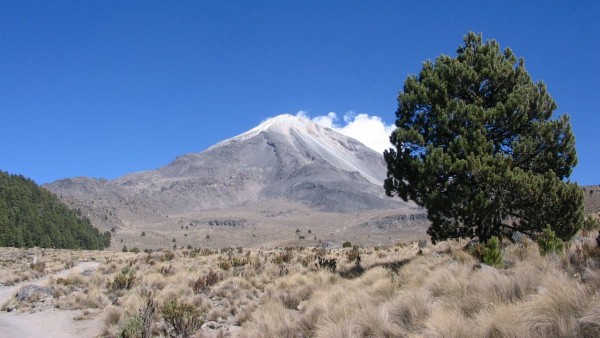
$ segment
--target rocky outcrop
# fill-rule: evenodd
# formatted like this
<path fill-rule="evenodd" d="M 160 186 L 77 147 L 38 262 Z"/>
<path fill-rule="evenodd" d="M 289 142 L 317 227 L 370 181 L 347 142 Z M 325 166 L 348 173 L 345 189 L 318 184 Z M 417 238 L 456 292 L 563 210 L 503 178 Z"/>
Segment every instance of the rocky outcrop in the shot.
<path fill-rule="evenodd" d="M 387 230 L 398 229 L 406 230 L 417 229 L 421 228 L 428 223 L 427 215 L 424 213 L 418 213 L 414 214 L 405 214 L 374 219 L 361 224 L 362 227 L 385 231 Z"/>
<path fill-rule="evenodd" d="M 17 292 L 16 296 L 16 300 L 20 302 L 29 300 L 34 297 L 38 297 L 43 298 L 50 296 L 52 296 L 52 291 L 50 288 L 32 284 L 31 285 L 27 285 L 23 287 Z"/>

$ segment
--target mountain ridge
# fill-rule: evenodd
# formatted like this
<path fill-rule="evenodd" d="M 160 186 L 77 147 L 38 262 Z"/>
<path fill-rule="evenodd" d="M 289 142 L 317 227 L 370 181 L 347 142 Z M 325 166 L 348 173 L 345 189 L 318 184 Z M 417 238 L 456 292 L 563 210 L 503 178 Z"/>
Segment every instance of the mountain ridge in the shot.
<path fill-rule="evenodd" d="M 161 184 L 161 193 L 178 185 L 182 178 L 192 179 L 194 183 L 190 188 L 204 188 L 209 193 L 219 196 L 226 192 L 212 191 L 211 187 L 220 184 L 227 187 L 239 186 L 247 190 L 245 195 L 234 196 L 230 190 L 228 194 L 229 202 L 253 200 L 248 194 L 263 198 L 284 197 L 304 188 L 311 189 L 324 187 L 325 182 L 329 183 L 345 179 L 367 188 L 366 181 L 380 187 L 385 176 L 385 166 L 382 156 L 359 142 L 306 119 L 289 115 L 281 115 L 264 122 L 249 131 L 218 143 L 199 153 L 191 153 L 180 156 L 167 165 L 156 169 L 127 174 L 113 180 L 106 180 L 81 177 L 59 180 L 44 186 L 60 195 L 78 195 L 77 188 L 88 194 L 94 194 L 109 186 L 113 186 L 113 194 L 126 195 L 128 187 L 140 186 L 142 190 L 152 189 L 152 185 Z M 313 176 L 324 170 L 330 174 L 297 183 L 292 186 L 265 184 L 268 179 L 293 181 L 298 178 Z M 383 197 L 379 188 L 369 187 L 369 193 Z M 221 176 L 223 172 L 229 172 L 229 176 L 220 181 L 212 179 Z M 372 206 L 383 207 L 389 201 L 383 200 Z M 320 182 L 310 187 L 307 183 Z M 335 211 L 344 211 L 337 207 Z M 325 204 L 324 209 L 330 211 Z"/>
<path fill-rule="evenodd" d="M 338 223 L 359 224 L 383 216 L 396 216 L 400 214 L 422 214 L 423 210 L 415 205 L 385 196 L 383 184 L 387 169 L 382 155 L 353 139 L 303 118 L 289 115 L 281 115 L 267 120 L 246 132 L 218 143 L 201 152 L 181 155 L 168 164 L 157 169 L 131 173 L 112 180 L 78 177 L 59 180 L 44 186 L 72 206 L 83 210 L 99 228 L 123 229 L 144 224 L 164 224 L 165 229 L 175 224 L 174 218 L 194 220 L 190 223 L 207 224 L 210 213 L 211 220 L 240 212 L 239 218 L 248 219 L 248 224 L 275 223 L 259 214 L 273 205 L 281 205 L 282 210 L 271 210 L 267 212 L 278 214 L 288 209 L 304 211 L 288 214 L 290 218 L 299 217 L 295 224 L 303 224 L 302 216 L 326 213 L 333 225 L 339 217 Z"/>

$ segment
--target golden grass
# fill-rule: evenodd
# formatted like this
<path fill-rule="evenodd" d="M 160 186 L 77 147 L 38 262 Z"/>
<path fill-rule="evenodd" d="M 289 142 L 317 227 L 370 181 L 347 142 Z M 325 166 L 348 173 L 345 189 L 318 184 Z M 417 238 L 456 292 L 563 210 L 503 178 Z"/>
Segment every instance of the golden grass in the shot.
<path fill-rule="evenodd" d="M 425 246 L 420 253 L 416 243 L 394 247 L 360 248 L 361 266 L 347 260 L 348 248 L 326 251 L 309 248 L 244 250 L 226 249 L 218 251 L 181 250 L 147 253 L 100 252 L 96 257 L 64 250 L 45 251 L 6 249 L 8 253 L 0 263 L 6 284 L 17 278 L 36 278 L 38 272 L 32 272 L 27 260 L 35 254 L 46 262 L 43 274 L 50 274 L 83 261 L 94 259 L 101 264 L 94 273 L 72 273 L 60 278 L 50 278 L 47 283 L 52 289 L 54 298 L 46 301 L 49 306 L 87 311 L 87 316 L 101 315 L 106 326 L 104 336 L 114 337 L 142 312 L 148 299 L 152 299 L 155 310 L 150 320 L 153 334 L 160 336 L 172 335 L 160 311 L 167 301 L 177 299 L 193 306 L 207 323 L 196 332 L 196 336 L 289 337 L 489 337 L 600 337 L 600 260 L 595 242 L 591 239 L 569 245 L 563 255 L 540 256 L 535 243 L 509 244 L 502 250 L 509 267 L 500 270 L 480 264 L 463 249 L 465 241 L 451 241 Z M 124 269 L 132 271 L 135 278 L 131 289 L 115 289 L 110 285 Z M 316 255 L 338 259 L 336 272 L 316 266 Z M 212 271 L 218 277 L 212 282 L 194 290 L 194 283 Z M 34 299 L 28 304 L 10 303 L 24 310 L 41 300 Z"/>
<path fill-rule="evenodd" d="M 299 329 L 298 324 L 294 317 L 281 303 L 273 301 L 269 301 L 258 308 L 252 316 L 252 320 L 245 328 L 244 337 L 281 338 L 291 338 L 298 337 Z"/>

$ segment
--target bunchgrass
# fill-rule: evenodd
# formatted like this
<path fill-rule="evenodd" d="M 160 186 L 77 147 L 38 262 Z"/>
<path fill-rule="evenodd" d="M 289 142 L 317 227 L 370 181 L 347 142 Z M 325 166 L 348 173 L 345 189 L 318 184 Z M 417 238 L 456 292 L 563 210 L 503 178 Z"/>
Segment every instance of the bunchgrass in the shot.
<path fill-rule="evenodd" d="M 595 337 L 600 335 L 600 252 L 595 239 L 598 233 L 592 230 L 588 235 L 565 245 L 563 251 L 541 254 L 536 242 L 525 240 L 488 252 L 488 262 L 494 262 L 495 267 L 485 264 L 465 250 L 466 241 L 449 241 L 431 245 L 406 244 L 389 247 L 366 247 L 330 250 L 311 248 L 237 249 L 210 250 L 190 249 L 169 250 L 146 253 L 101 252 L 95 257 L 66 250 L 22 251 L 7 249 L 0 262 L 5 285 L 13 285 L 48 275 L 52 276 L 45 283 L 52 291 L 52 297 L 18 302 L 14 298 L 3 308 L 14 307 L 19 311 L 46 306 L 61 309 L 80 310 L 85 320 L 96 318 L 105 325 L 104 335 L 108 337 L 139 333 L 141 325 L 154 336 L 185 335 L 193 336 L 294 337 Z M 58 278 L 56 273 L 93 259 L 100 263 L 95 271 L 63 273 Z M 317 256 L 337 263 L 335 270 L 317 265 Z M 45 262 L 44 269 L 31 267 L 32 255 Z M 359 252 L 361 259 L 348 259 L 348 250 Z M 185 315 L 188 321 L 178 322 L 179 315 Z"/>

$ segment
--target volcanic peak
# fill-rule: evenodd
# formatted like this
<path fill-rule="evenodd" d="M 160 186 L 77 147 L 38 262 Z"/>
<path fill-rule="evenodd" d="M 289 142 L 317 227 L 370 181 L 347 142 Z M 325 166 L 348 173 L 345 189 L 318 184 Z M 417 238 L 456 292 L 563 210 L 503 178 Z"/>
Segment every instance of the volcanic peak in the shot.
<path fill-rule="evenodd" d="M 293 131 L 305 134 L 310 134 L 314 135 L 323 129 L 330 130 L 330 129 L 319 125 L 314 122 L 302 117 L 295 116 L 288 114 L 283 114 L 270 118 L 250 130 L 232 138 L 223 141 L 216 144 L 209 148 L 210 149 L 216 148 L 231 143 L 245 141 L 263 132 L 270 132 L 289 137 Z"/>

